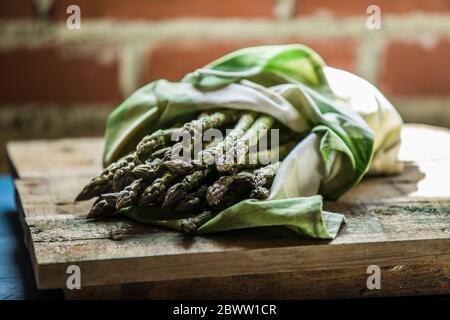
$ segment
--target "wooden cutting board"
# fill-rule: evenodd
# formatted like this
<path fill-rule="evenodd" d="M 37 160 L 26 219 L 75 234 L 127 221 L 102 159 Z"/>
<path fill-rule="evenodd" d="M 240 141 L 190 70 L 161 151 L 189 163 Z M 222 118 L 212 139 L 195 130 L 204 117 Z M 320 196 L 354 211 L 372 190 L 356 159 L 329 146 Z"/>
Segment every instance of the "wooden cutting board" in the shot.
<path fill-rule="evenodd" d="M 76 194 L 101 168 L 102 139 L 95 138 L 42 141 L 10 142 L 6 147 L 17 190 L 17 200 L 27 243 L 33 263 L 38 288 L 66 288 L 67 266 L 78 265 L 81 271 L 81 290 L 65 290 L 69 298 L 325 298 L 435 294 L 450 293 L 450 130 L 409 124 L 402 131 L 403 142 L 399 158 L 406 164 L 403 174 L 392 176 L 367 178 L 338 202 L 326 202 L 325 209 L 346 214 L 346 223 L 334 241 L 320 241 L 302 240 L 286 228 L 268 228 L 228 232 L 209 236 L 187 237 L 177 232 L 141 224 L 125 219 L 91 222 L 84 219 L 93 201 L 73 203 Z M 369 265 L 379 265 L 381 273 L 381 289 L 368 290 L 367 284 Z"/>

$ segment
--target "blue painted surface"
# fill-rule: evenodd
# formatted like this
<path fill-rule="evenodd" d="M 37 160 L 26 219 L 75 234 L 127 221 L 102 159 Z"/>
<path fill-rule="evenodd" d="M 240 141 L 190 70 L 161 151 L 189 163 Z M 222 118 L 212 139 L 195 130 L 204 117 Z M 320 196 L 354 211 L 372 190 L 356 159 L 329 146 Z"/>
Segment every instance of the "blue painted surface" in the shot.
<path fill-rule="evenodd" d="M 29 255 L 23 240 L 23 236 L 14 199 L 14 188 L 12 180 L 9 176 L 0 176 L 0 300 L 11 299 L 33 299 L 62 298 L 62 293 L 58 290 L 38 290 L 35 283 Z"/>

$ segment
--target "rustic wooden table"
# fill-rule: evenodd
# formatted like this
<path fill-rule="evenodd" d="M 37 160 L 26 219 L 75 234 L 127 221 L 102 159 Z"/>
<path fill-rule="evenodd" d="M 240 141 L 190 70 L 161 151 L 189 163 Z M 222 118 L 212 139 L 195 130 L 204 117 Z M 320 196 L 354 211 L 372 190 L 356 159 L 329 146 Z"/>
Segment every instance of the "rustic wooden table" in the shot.
<path fill-rule="evenodd" d="M 276 299 L 362 297 L 450 293 L 450 132 L 444 129 L 409 124 L 402 131 L 403 142 L 399 158 L 406 164 L 403 174 L 392 176 L 367 178 L 338 202 L 326 202 L 326 209 L 346 214 L 346 223 L 334 241 L 306 241 L 284 228 L 267 228 L 255 230 L 242 230 L 201 237 L 187 237 L 173 231 L 140 224 L 126 219 L 119 219 L 97 222 L 87 222 L 84 218 L 92 202 L 73 203 L 73 199 L 82 186 L 100 170 L 101 139 L 73 139 L 50 141 L 12 142 L 7 149 L 18 195 L 17 200 L 38 287 L 43 288 L 65 288 L 68 275 L 66 271 L 69 264 L 81 267 L 82 290 L 66 290 L 68 298 L 272 298 Z M 378 265 L 381 270 L 381 289 L 369 290 L 366 286 L 368 265 Z"/>

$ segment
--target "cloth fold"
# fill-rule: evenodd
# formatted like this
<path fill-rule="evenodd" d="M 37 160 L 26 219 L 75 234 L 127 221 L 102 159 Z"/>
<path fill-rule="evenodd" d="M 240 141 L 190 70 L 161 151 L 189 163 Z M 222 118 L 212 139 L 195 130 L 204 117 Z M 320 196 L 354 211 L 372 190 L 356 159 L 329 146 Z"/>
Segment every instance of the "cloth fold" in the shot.
<path fill-rule="evenodd" d="M 109 164 L 132 150 L 143 136 L 182 119 L 190 119 L 200 111 L 226 108 L 240 110 L 251 110 L 271 115 L 281 123 L 304 137 L 283 161 L 272 186 L 269 199 L 264 201 L 246 200 L 224 210 L 198 229 L 198 233 L 210 233 L 234 229 L 276 225 L 285 225 L 305 237 L 324 239 L 331 239 L 335 237 L 343 220 L 342 214 L 322 212 L 322 197 L 336 199 L 360 181 L 368 171 L 375 174 L 395 172 L 401 168 L 395 158 L 400 139 L 401 118 L 382 93 L 368 82 L 350 73 L 326 66 L 318 54 L 303 45 L 285 45 L 248 48 L 231 53 L 188 75 L 180 83 L 159 80 L 145 86 L 134 93 L 111 114 L 108 121 L 104 154 L 104 163 Z M 171 215 L 160 208 L 139 208 L 129 207 L 121 212 L 137 221 L 179 229 L 180 218 L 166 219 Z"/>

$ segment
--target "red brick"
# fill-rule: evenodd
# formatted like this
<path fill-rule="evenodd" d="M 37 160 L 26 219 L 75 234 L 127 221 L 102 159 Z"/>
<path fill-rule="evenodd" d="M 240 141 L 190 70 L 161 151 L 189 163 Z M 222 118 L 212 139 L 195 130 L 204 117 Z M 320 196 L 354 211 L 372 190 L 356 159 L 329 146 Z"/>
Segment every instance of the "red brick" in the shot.
<path fill-rule="evenodd" d="M 450 41 L 442 40 L 432 46 L 426 47 L 416 43 L 396 42 L 389 45 L 386 50 L 384 61 L 380 74 L 380 78 L 381 88 L 388 94 L 394 95 L 419 96 L 439 96 L 450 95 Z"/>
<path fill-rule="evenodd" d="M 366 11 L 369 5 L 378 5 L 381 10 L 381 14 L 403 14 L 421 11 L 427 12 L 448 14 L 450 11 L 450 1 L 446 0 L 342 0 L 338 1 L 334 0 L 299 0 L 297 4 L 297 14 L 302 16 L 323 13 L 335 16 L 367 15 Z"/>
<path fill-rule="evenodd" d="M 33 18 L 33 5 L 32 0 L 0 0 L 0 18 L 3 19 L 28 18 Z"/>
<path fill-rule="evenodd" d="M 47 48 L 23 48 L 12 50 L 0 51 L 0 103 L 18 103 L 39 102 L 60 103 L 83 102 L 118 103 L 121 99 L 118 82 L 118 67 L 117 58 L 114 52 L 98 51 L 77 50 L 68 48 L 61 49 L 49 47 Z"/>
<path fill-rule="evenodd" d="M 163 43 L 157 46 L 151 51 L 147 60 L 143 76 L 143 83 L 162 78 L 174 81 L 180 80 L 185 74 L 205 65 L 225 54 L 240 48 L 251 46 L 266 44 L 297 43 L 303 43 L 309 46 L 318 52 L 325 60 L 329 65 L 339 67 L 350 71 L 354 70 L 354 64 L 356 49 L 356 45 L 352 40 L 346 39 L 318 40 L 302 39 L 302 41 L 290 39 L 272 41 L 268 40 L 234 41 L 213 41 L 191 42 L 171 42 Z"/>
<path fill-rule="evenodd" d="M 67 18 L 66 8 L 70 5 L 75 4 L 80 6 L 82 18 L 104 18 L 121 20 L 142 19 L 161 19 L 187 17 L 210 17 L 214 18 L 229 17 L 259 18 L 272 16 L 274 0 L 228 0 L 224 1 L 202 0 L 126 0 L 61 0 L 56 0 L 52 9 L 52 15 L 55 19 L 64 20 Z"/>

